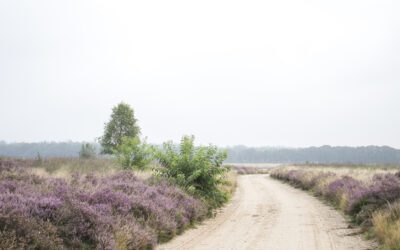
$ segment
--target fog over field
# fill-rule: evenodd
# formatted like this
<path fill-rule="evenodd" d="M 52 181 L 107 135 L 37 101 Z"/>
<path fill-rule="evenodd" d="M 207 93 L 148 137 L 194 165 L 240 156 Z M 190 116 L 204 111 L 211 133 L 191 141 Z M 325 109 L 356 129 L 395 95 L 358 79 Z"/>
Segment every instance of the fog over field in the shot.
<path fill-rule="evenodd" d="M 123 100 L 133 106 L 142 130 L 149 142 L 158 144 L 169 139 L 178 141 L 182 134 L 194 134 L 199 143 L 214 143 L 221 146 L 242 144 L 249 146 L 282 146 L 299 147 L 328 145 L 385 145 L 400 148 L 400 98 L 400 27 L 400 2 L 387 0 L 325 1 L 312 1 L 302 2 L 290 0 L 276 1 L 100 1 L 6 0 L 0 2 L 0 139 L 8 142 L 71 141 L 92 141 L 102 134 L 104 122 L 108 120 L 111 107 Z"/>

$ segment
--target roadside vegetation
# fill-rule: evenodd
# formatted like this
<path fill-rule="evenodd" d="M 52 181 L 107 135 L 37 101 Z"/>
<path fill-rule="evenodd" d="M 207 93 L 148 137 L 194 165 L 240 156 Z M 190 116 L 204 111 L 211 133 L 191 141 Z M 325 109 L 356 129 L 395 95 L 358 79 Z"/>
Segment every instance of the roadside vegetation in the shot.
<path fill-rule="evenodd" d="M 158 169 L 157 175 L 168 180 L 172 183 L 178 185 L 188 193 L 196 197 L 201 197 L 210 209 L 219 207 L 228 200 L 228 194 L 222 191 L 220 187 L 228 184 L 225 177 L 230 168 L 221 165 L 226 158 L 226 152 L 220 151 L 215 146 L 205 146 L 195 147 L 194 142 L 194 137 L 184 136 L 178 148 L 171 142 L 164 143 L 163 148 L 156 152 L 156 157 L 161 165 L 161 168 Z"/>
<path fill-rule="evenodd" d="M 240 175 L 259 174 L 267 174 L 272 167 L 266 164 L 227 164 L 229 167 L 236 171 L 236 173 Z"/>
<path fill-rule="evenodd" d="M 0 159 L 0 249 L 152 249 L 159 243 L 167 241 L 187 228 L 213 214 L 215 209 L 227 202 L 235 187 L 235 177 L 228 167 L 222 166 L 222 162 L 226 159 L 226 153 L 213 146 L 195 146 L 193 136 L 184 136 L 179 146 L 168 141 L 162 148 L 148 145 L 145 139 L 140 139 L 140 129 L 129 105 L 122 103 L 113 108 L 110 121 L 106 123 L 104 135 L 100 139 L 103 155 L 99 157 L 91 144 L 83 144 L 79 158 L 44 158 L 39 155 L 34 159 L 24 160 L 8 158 Z"/>
<path fill-rule="evenodd" d="M 154 247 L 157 242 L 161 242 L 169 239 L 195 222 L 205 218 L 208 209 L 200 200 L 190 196 L 176 187 L 164 182 L 153 182 L 152 179 L 144 180 L 138 178 L 132 171 L 121 171 L 105 176 L 99 176 L 94 173 L 84 175 L 75 173 L 68 178 L 43 177 L 30 173 L 30 161 L 0 160 L 0 240 L 2 249 L 91 249 L 95 248 L 106 249 L 144 249 Z"/>
<path fill-rule="evenodd" d="M 367 236 L 376 237 L 381 243 L 383 249 L 391 249 L 395 250 L 400 249 L 400 173 L 397 168 L 391 167 L 364 166 L 346 167 L 342 166 L 334 167 L 304 166 L 298 167 L 285 167 L 277 168 L 271 171 L 271 177 L 282 180 L 296 187 L 311 191 L 315 195 L 321 197 L 346 214 L 349 215 L 353 222 L 361 227 Z"/>

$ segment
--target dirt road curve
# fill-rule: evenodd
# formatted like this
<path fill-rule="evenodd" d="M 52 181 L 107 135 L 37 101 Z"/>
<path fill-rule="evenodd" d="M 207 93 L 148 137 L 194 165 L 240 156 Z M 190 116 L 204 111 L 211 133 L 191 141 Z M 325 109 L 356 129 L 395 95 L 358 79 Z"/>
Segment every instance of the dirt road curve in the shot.
<path fill-rule="evenodd" d="M 335 210 L 323 204 L 315 198 L 300 190 L 293 188 L 288 185 L 272 179 L 265 175 L 249 175 L 238 177 L 238 189 L 231 203 L 227 206 L 213 219 L 207 221 L 195 229 L 189 230 L 182 235 L 177 237 L 169 243 L 159 246 L 158 249 L 205 249 L 209 250 L 224 249 L 297 249 L 310 250 L 315 249 L 319 250 L 330 249 L 372 249 L 376 247 L 373 242 L 364 241 L 360 235 L 354 235 L 354 230 L 348 228 L 344 218 Z"/>

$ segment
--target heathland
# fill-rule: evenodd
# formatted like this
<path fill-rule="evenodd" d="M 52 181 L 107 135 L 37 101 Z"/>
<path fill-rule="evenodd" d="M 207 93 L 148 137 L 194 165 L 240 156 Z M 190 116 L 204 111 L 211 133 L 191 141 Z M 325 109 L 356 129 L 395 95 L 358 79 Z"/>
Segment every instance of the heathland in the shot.
<path fill-rule="evenodd" d="M 86 143 L 80 145 L 79 158 L 53 158 L 43 157 L 40 153 L 33 159 L 0 158 L 0 249 L 152 249 L 157 244 L 169 240 L 189 227 L 214 214 L 215 210 L 227 202 L 234 189 L 234 182 L 229 168 L 222 165 L 227 153 L 214 146 L 195 146 L 193 136 L 183 136 L 179 145 L 169 142 L 164 143 L 162 147 L 155 147 L 146 143 L 146 139 L 141 138 L 140 130 L 132 108 L 127 103 L 121 103 L 113 108 L 109 122 L 105 124 L 104 133 L 99 139 L 103 156 L 99 156 L 94 145 Z"/>
<path fill-rule="evenodd" d="M 0 235 L 1 249 L 147 249 L 151 249 L 158 243 L 168 240 L 194 224 L 208 217 L 212 209 L 206 198 L 196 195 L 191 195 L 183 189 L 166 179 L 154 177 L 150 171 L 141 172 L 121 169 L 116 161 L 101 159 L 50 159 L 32 160 L 0 159 Z M 232 190 L 228 183 L 220 186 L 226 190 Z"/>

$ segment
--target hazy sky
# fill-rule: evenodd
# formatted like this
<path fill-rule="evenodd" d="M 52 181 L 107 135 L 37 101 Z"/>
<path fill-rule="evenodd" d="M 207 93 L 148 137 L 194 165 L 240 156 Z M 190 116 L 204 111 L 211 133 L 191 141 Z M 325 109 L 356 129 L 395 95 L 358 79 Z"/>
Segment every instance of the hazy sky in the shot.
<path fill-rule="evenodd" d="M 144 134 L 150 142 L 158 143 L 171 139 L 176 141 L 184 134 L 194 134 L 198 142 L 225 145 L 242 144 L 252 146 L 269 145 L 273 146 L 348 145 L 387 145 L 400 148 L 400 1 L 370 0 L 301 1 L 297 0 L 256 1 L 250 0 L 155 1 L 45 0 L 0 0 L 0 141 L 91 141 L 102 134 L 104 124 L 109 118 L 112 107 L 121 101 L 131 104 Z"/>

